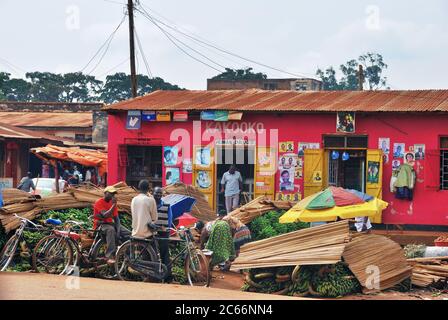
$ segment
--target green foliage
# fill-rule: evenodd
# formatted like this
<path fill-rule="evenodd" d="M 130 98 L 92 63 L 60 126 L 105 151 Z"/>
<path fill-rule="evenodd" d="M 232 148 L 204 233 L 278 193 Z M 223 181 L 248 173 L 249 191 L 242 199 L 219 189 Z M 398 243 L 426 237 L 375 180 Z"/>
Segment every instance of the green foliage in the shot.
<path fill-rule="evenodd" d="M 130 76 L 124 73 L 117 73 L 107 76 L 105 83 L 92 76 L 78 72 L 62 74 L 58 74 L 47 72 L 30 72 L 26 73 L 26 79 L 14 78 L 10 78 L 10 74 L 5 72 L 0 72 L 0 100 L 23 101 L 77 102 L 89 102 L 102 100 L 107 103 L 112 103 L 131 98 L 130 80 Z M 138 82 L 137 94 L 140 96 L 156 90 L 182 90 L 178 86 L 165 82 L 161 77 L 150 78 L 144 75 L 137 75 L 137 84 Z"/>
<path fill-rule="evenodd" d="M 119 213 L 120 221 L 121 225 L 127 229 L 130 230 L 132 230 L 132 218 L 129 214 L 123 213 Z"/>
<path fill-rule="evenodd" d="M 262 80 L 267 78 L 267 75 L 261 72 L 257 73 L 252 72 L 253 68 L 241 69 L 237 69 L 225 68 L 226 71 L 212 78 L 212 79 L 227 80 Z"/>
<path fill-rule="evenodd" d="M 387 86 L 387 78 L 383 76 L 383 71 L 389 67 L 384 61 L 382 55 L 377 53 L 368 52 L 368 53 L 359 56 L 358 59 L 352 59 L 343 64 L 340 65 L 339 69 L 343 76 L 338 81 L 335 69 L 331 66 L 324 70 L 319 69 L 315 72 L 318 77 L 323 82 L 324 90 L 358 90 L 358 72 L 359 65 L 363 65 L 363 73 L 364 79 L 367 84 L 369 89 L 372 90 L 383 88 L 389 89 Z"/>
<path fill-rule="evenodd" d="M 92 214 L 92 208 L 75 209 L 71 208 L 71 209 L 62 210 L 58 211 L 49 211 L 39 217 L 38 221 L 41 223 L 45 220 L 49 218 L 58 219 L 64 222 L 68 220 L 72 220 L 84 223 L 83 228 L 88 229 L 93 228 L 93 220 L 89 219 Z"/>
<path fill-rule="evenodd" d="M 309 227 L 309 224 L 300 222 L 296 223 L 283 224 L 279 223 L 279 219 L 284 213 L 284 211 L 275 211 L 273 210 L 253 220 L 248 226 L 251 231 L 252 237 L 255 240 L 260 240 L 276 236 L 282 234 L 298 230 Z"/>

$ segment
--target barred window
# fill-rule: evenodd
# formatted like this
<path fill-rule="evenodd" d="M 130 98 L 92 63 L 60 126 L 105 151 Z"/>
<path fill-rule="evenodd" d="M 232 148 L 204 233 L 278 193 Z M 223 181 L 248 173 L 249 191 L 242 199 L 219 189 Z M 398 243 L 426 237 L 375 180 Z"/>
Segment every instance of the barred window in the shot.
<path fill-rule="evenodd" d="M 440 140 L 440 189 L 443 190 L 448 190 L 448 137 L 441 137 Z"/>

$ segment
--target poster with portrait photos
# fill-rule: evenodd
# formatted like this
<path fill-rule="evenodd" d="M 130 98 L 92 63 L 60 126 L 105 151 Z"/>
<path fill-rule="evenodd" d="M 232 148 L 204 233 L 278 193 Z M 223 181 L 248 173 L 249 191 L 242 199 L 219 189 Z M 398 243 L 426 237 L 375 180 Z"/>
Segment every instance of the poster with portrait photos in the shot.
<path fill-rule="evenodd" d="M 196 184 L 195 184 L 201 191 L 206 193 L 212 191 L 212 181 L 213 183 L 212 176 L 211 177 L 212 172 L 211 171 L 203 170 L 199 170 L 196 175 Z"/>
<path fill-rule="evenodd" d="M 178 148 L 175 146 L 165 146 L 163 152 L 164 165 L 167 166 L 173 166 L 177 165 L 178 155 Z"/>
<path fill-rule="evenodd" d="M 390 151 L 390 138 L 388 138 L 380 137 L 378 140 L 378 149 L 382 150 L 383 154 L 389 155 Z"/>
<path fill-rule="evenodd" d="M 355 112 L 337 112 L 336 130 L 337 132 L 348 133 L 354 133 L 355 131 Z"/>
<path fill-rule="evenodd" d="M 294 180 L 295 172 L 294 168 L 290 168 L 292 169 L 280 169 L 279 172 L 279 177 L 280 175 L 279 182 L 279 190 L 282 191 L 294 191 L 295 186 L 294 185 Z"/>
<path fill-rule="evenodd" d="M 394 143 L 393 148 L 393 158 L 396 159 L 403 159 L 404 157 L 405 148 L 405 144 L 403 143 Z"/>
<path fill-rule="evenodd" d="M 176 183 L 181 181 L 180 178 L 180 168 L 176 167 L 165 167 L 165 175 L 164 177 L 165 181 L 165 185 L 168 185 Z"/>
<path fill-rule="evenodd" d="M 279 156 L 279 168 L 289 169 L 290 168 L 296 167 L 298 162 L 298 157 L 296 154 L 292 153 L 286 153 Z"/>
<path fill-rule="evenodd" d="M 194 166 L 206 169 L 204 168 L 209 168 L 211 167 L 212 159 L 211 148 L 209 147 L 197 147 L 195 148 L 194 161 Z"/>
<path fill-rule="evenodd" d="M 404 163 L 410 165 L 410 166 L 414 166 L 415 164 L 415 153 L 412 151 L 407 150 L 409 151 L 405 152 L 404 159 Z"/>
<path fill-rule="evenodd" d="M 415 160 L 424 160 L 425 158 L 426 148 L 425 144 L 415 144 L 414 147 Z"/>
<path fill-rule="evenodd" d="M 392 169 L 393 171 L 398 170 L 401 165 L 401 163 L 402 163 L 400 159 L 395 159 L 393 160 L 392 161 Z"/>

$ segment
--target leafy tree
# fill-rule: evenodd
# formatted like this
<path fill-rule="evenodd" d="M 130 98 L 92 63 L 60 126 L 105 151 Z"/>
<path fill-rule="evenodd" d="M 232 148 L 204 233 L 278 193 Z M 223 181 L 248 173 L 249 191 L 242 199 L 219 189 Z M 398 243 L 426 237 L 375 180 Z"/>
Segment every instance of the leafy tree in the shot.
<path fill-rule="evenodd" d="M 9 81 L 10 74 L 5 72 L 0 72 L 0 100 L 5 100 L 6 98 L 4 86 L 7 81 Z"/>
<path fill-rule="evenodd" d="M 32 100 L 31 93 L 31 84 L 23 79 L 12 78 L 4 84 L 4 89 L 3 87 L 5 98 L 6 100 L 15 101 L 28 101 Z"/>
<path fill-rule="evenodd" d="M 98 80 L 93 76 L 86 75 L 80 72 L 76 72 L 74 73 L 68 73 L 64 74 L 62 82 L 63 90 L 59 99 L 60 101 L 71 102 L 86 102 L 94 100 L 99 95 L 102 84 L 102 81 Z"/>
<path fill-rule="evenodd" d="M 343 76 L 338 80 L 336 76 L 336 72 L 332 66 L 328 67 L 325 71 L 319 69 L 315 72 L 323 83 L 324 90 L 358 90 L 358 81 L 359 65 L 363 65 L 363 72 L 364 80 L 367 84 L 370 90 L 374 90 L 384 88 L 389 89 L 387 86 L 387 78 L 382 75 L 383 71 L 389 66 L 384 62 L 381 54 L 369 52 L 358 57 L 358 59 L 353 59 L 348 61 L 344 64 L 340 65 L 339 69 Z"/>
<path fill-rule="evenodd" d="M 30 80 L 31 84 L 30 93 L 32 97 L 33 101 L 58 101 L 62 94 L 63 90 L 63 76 L 60 74 L 56 74 L 48 72 L 26 72 L 26 78 Z"/>
<path fill-rule="evenodd" d="M 132 97 L 130 75 L 123 73 L 115 73 L 117 74 L 107 76 L 105 84 L 102 88 L 100 98 L 106 103 L 112 103 L 128 99 Z M 171 84 L 158 77 L 152 79 L 145 75 L 137 75 L 137 95 L 140 96 L 156 90 L 183 90 L 176 85 Z"/>
<path fill-rule="evenodd" d="M 227 80 L 262 80 L 267 78 L 267 75 L 261 72 L 257 73 L 252 72 L 253 68 L 241 69 L 237 69 L 225 68 L 226 71 L 212 78 L 212 79 Z"/>

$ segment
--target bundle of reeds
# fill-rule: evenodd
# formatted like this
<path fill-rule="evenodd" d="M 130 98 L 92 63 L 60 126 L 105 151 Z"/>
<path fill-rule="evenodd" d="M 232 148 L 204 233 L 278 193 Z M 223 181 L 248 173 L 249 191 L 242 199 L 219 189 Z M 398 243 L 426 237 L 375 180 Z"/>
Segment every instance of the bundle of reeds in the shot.
<path fill-rule="evenodd" d="M 239 219 L 242 223 L 247 224 L 256 218 L 272 210 L 288 210 L 296 203 L 287 201 L 271 201 L 268 197 L 264 196 L 259 196 L 253 200 L 229 213 L 229 215 L 233 216 Z"/>
<path fill-rule="evenodd" d="M 240 254 L 238 258 L 234 261 L 231 268 L 234 270 L 244 269 L 304 265 L 311 265 L 334 264 L 341 261 L 341 257 L 346 245 L 350 238 L 348 221 L 341 221 L 310 228 L 304 229 L 274 237 L 246 244 L 241 247 Z"/>
<path fill-rule="evenodd" d="M 200 220 L 206 221 L 210 221 L 216 219 L 216 215 L 210 206 L 204 194 L 197 188 L 191 185 L 187 185 L 183 183 L 179 182 L 174 184 L 169 185 L 163 188 L 165 194 L 177 194 L 189 196 L 196 199 L 196 203 L 193 206 L 191 214 L 196 218 Z"/>
<path fill-rule="evenodd" d="M 70 193 L 61 193 L 59 194 L 51 195 L 36 201 L 36 206 L 42 210 L 42 211 L 59 210 L 67 209 L 72 208 L 85 208 L 91 206 L 91 204 L 87 202 L 82 202 L 77 199 Z"/>
<path fill-rule="evenodd" d="M 447 283 L 448 277 L 448 257 L 432 257 L 430 258 L 416 258 L 407 260 L 412 266 L 412 275 L 411 279 L 413 285 L 420 287 L 428 287 L 443 282 Z"/>
<path fill-rule="evenodd" d="M 400 245 L 384 236 L 369 234 L 363 234 L 353 238 L 346 246 L 343 255 L 344 260 L 363 287 L 363 292 L 367 293 L 390 288 L 411 277 L 412 272 L 412 268 L 407 262 L 405 258 L 404 252 Z"/>
<path fill-rule="evenodd" d="M 35 200 L 37 199 L 35 198 L 40 198 L 40 196 L 35 196 L 27 192 L 14 188 L 4 188 L 3 190 L 2 188 L 3 205 L 6 206 L 11 204 L 27 202 L 31 202 Z"/>
<path fill-rule="evenodd" d="M 13 215 L 0 215 L 0 219 L 3 227 L 4 228 L 6 233 L 16 229 L 20 226 L 21 222 L 20 220 Z M 41 212 L 41 209 L 37 207 L 29 211 L 17 213 L 17 215 L 28 219 L 31 220 L 35 219 Z"/>

